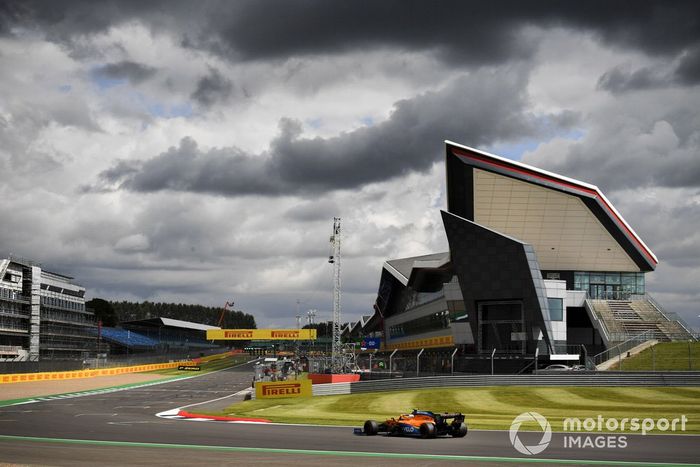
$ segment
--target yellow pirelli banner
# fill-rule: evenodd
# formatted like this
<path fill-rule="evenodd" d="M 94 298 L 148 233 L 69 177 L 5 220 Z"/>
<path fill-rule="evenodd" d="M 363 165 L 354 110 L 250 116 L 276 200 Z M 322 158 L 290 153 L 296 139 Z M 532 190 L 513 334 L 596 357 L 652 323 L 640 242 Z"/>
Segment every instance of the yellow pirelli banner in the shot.
<path fill-rule="evenodd" d="M 446 336 L 441 336 L 408 341 L 386 345 L 385 350 L 392 350 L 396 349 L 401 350 L 408 350 L 413 349 L 415 350 L 425 348 L 431 348 L 448 347 L 453 345 L 453 338 L 451 334 Z"/>
<path fill-rule="evenodd" d="M 308 379 L 303 379 L 299 380 L 295 380 L 276 382 L 255 382 L 256 398 L 260 399 L 275 398 L 312 397 L 312 381 Z"/>
<path fill-rule="evenodd" d="M 315 340 L 317 336 L 317 329 L 222 329 L 220 330 L 207 330 L 206 335 L 207 340 Z"/>

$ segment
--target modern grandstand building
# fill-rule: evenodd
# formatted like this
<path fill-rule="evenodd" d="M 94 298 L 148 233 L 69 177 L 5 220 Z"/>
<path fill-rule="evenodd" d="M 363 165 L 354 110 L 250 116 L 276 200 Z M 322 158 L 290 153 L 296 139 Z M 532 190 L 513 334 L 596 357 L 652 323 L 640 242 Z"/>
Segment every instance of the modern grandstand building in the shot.
<path fill-rule="evenodd" d="M 447 210 L 441 212 L 450 252 L 385 261 L 373 314 L 348 328 L 354 330 L 360 325 L 364 336 L 382 336 L 383 350 L 458 349 L 462 355 L 477 359 L 481 356 L 506 355 L 510 358 L 532 358 L 535 353 L 553 359 L 575 359 L 581 352 L 596 353 L 644 332 L 662 341 L 693 337 L 682 322 L 667 313 L 645 292 L 645 275 L 656 268 L 658 259 L 596 186 L 450 142 L 446 143 Z"/>
<path fill-rule="evenodd" d="M 97 338 L 96 325 L 94 314 L 85 308 L 85 288 L 73 282 L 73 278 L 42 269 L 41 265 L 32 261 L 14 257 L 0 259 L 0 360 L 33 361 L 44 360 L 79 359 L 94 351 Z"/>
<path fill-rule="evenodd" d="M 155 318 L 124 322 L 117 328 L 99 326 L 93 312 L 85 307 L 85 288 L 75 283 L 73 278 L 43 269 L 40 263 L 11 256 L 0 260 L 0 362 L 11 362 L 58 360 L 71 360 L 80 362 L 93 359 L 100 353 L 104 359 L 107 354 L 113 359 L 124 354 L 133 356 L 138 353 L 177 356 L 211 351 L 220 348 L 206 340 L 206 330 L 220 328 L 202 324 L 167 318 Z"/>

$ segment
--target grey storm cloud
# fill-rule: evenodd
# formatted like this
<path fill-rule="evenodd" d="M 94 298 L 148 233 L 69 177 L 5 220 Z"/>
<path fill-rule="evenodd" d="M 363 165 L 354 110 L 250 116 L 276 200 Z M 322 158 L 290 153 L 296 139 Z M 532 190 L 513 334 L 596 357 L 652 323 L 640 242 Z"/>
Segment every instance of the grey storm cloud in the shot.
<path fill-rule="evenodd" d="M 597 84 L 597 88 L 605 90 L 615 94 L 631 91 L 643 90 L 663 87 L 672 85 L 674 81 L 673 76 L 668 71 L 649 67 L 645 67 L 635 70 L 627 70 L 622 67 L 615 67 L 602 75 Z"/>
<path fill-rule="evenodd" d="M 544 150 L 524 155 L 523 161 L 557 173 L 568 174 L 576 178 L 596 184 L 606 192 L 643 187 L 700 188 L 700 148 L 697 127 L 683 139 L 684 124 L 680 120 L 689 119 L 697 124 L 700 114 L 696 111 L 692 113 L 683 113 L 672 119 L 670 115 L 652 122 L 637 122 L 627 118 L 619 122 L 606 122 L 594 127 L 586 138 L 573 144 L 565 150 L 550 151 Z"/>
<path fill-rule="evenodd" d="M 626 69 L 622 66 L 618 66 L 608 71 L 601 76 L 597 85 L 598 89 L 602 89 L 617 94 L 629 91 L 633 91 L 676 86 L 692 85 L 700 83 L 700 45 L 690 50 L 685 51 L 681 56 L 678 65 L 675 69 L 663 66 L 645 67 L 634 70 Z"/>
<path fill-rule="evenodd" d="M 196 88 L 190 97 L 204 107 L 210 107 L 216 103 L 226 101 L 230 96 L 233 90 L 233 84 L 216 69 L 210 68 L 209 73 L 198 80 Z"/>
<path fill-rule="evenodd" d="M 157 72 L 156 68 L 131 61 L 121 61 L 119 62 L 107 64 L 96 69 L 95 73 L 99 76 L 112 79 L 125 79 L 129 81 L 133 84 L 138 84 L 152 77 Z"/>
<path fill-rule="evenodd" d="M 676 78 L 680 81 L 687 84 L 697 84 L 700 80 L 700 46 L 696 46 L 695 48 L 686 52 L 683 56 L 680 64 L 676 70 Z"/>
<path fill-rule="evenodd" d="M 526 27 L 561 27 L 592 32 L 606 43 L 651 54 L 684 56 L 677 73 L 684 83 L 697 83 L 699 79 L 697 49 L 700 44 L 700 1 L 609 1 L 563 2 L 554 0 L 533 2 L 514 0 L 485 2 L 456 0 L 436 2 L 396 0 L 363 3 L 310 0 L 291 2 L 282 0 L 212 1 L 203 2 L 173 1 L 99 1 L 77 0 L 57 2 L 36 2 L 5 2 L 0 9 L 0 31 L 8 32 L 13 24 L 44 30 L 48 38 L 70 44 L 73 38 L 106 30 L 111 25 L 136 20 L 148 25 L 153 31 L 170 33 L 184 45 L 206 49 L 238 59 L 260 60 L 386 47 L 403 49 L 432 51 L 455 65 L 502 63 L 512 58 L 529 58 L 537 46 L 536 34 L 528 40 L 521 32 Z"/>
<path fill-rule="evenodd" d="M 517 33 L 518 28 L 525 26 L 551 27 L 560 26 L 595 31 L 607 42 L 640 49 L 655 54 L 681 50 L 700 39 L 697 19 L 700 15 L 699 3 L 691 1 L 660 2 L 648 1 L 597 1 L 579 2 L 541 1 L 536 2 L 508 1 L 483 2 L 458 0 L 437 2 L 395 0 L 368 3 L 359 8 L 351 2 L 341 3 L 320 0 L 306 1 L 301 8 L 298 3 L 281 0 L 250 0 L 238 3 L 242 10 L 233 9 L 223 13 L 218 12 L 213 20 L 224 43 L 247 57 L 282 57 L 292 54 L 332 52 L 381 44 L 418 49 L 441 49 L 447 58 L 472 63 L 492 63 L 531 52 L 533 44 L 525 43 Z"/>
<path fill-rule="evenodd" d="M 129 163 L 121 162 L 101 173 L 97 188 L 107 186 L 141 192 L 169 190 L 213 193 L 233 196 L 251 194 L 275 195 L 315 193 L 340 189 L 350 189 L 414 172 L 424 172 L 442 157 L 442 140 L 452 139 L 480 146 L 523 136 L 530 136 L 561 129 L 561 123 L 572 124 L 571 115 L 536 116 L 523 111 L 527 104 L 524 94 L 526 72 L 500 70 L 461 77 L 440 91 L 430 92 L 396 103 L 392 114 L 386 121 L 373 126 L 364 127 L 329 138 L 301 138 L 302 126 L 297 120 L 283 119 L 280 123 L 280 131 L 265 153 L 249 154 L 235 148 L 201 150 L 192 138 L 183 138 L 178 146 L 147 160 Z"/>
<path fill-rule="evenodd" d="M 284 217 L 293 221 L 302 222 L 326 221 L 339 212 L 339 206 L 335 202 L 327 200 L 314 200 L 301 204 L 299 204 L 288 210 L 284 213 Z"/>
<path fill-rule="evenodd" d="M 19 2 L 0 2 L 0 35 L 10 34 L 12 25 L 21 24 L 28 13 L 25 5 Z"/>

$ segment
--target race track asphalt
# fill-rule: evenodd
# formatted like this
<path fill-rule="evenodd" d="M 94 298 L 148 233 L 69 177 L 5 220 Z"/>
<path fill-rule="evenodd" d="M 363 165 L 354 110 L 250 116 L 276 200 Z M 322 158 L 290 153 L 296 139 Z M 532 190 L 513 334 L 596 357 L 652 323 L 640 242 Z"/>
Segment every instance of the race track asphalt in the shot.
<path fill-rule="evenodd" d="M 694 463 L 700 461 L 700 436 L 682 435 L 627 435 L 627 448 L 564 448 L 564 434 L 555 433 L 548 448 L 537 456 L 523 456 L 513 448 L 507 431 L 472 431 L 463 439 L 441 438 L 429 440 L 380 436 L 373 437 L 353 436 L 352 428 L 265 424 L 239 424 L 167 419 L 156 417 L 156 413 L 227 396 L 249 387 L 252 373 L 250 364 L 182 380 L 113 392 L 0 407 L 0 462 L 66 465 L 73 463 L 87 465 L 101 445 L 106 464 L 147 464 L 141 461 L 150 456 L 171 465 L 193 464 L 192 459 L 221 456 L 220 461 L 233 459 L 241 465 L 282 465 L 300 457 L 299 463 L 315 465 L 327 456 L 333 456 L 341 466 L 360 453 L 367 465 L 391 464 L 391 459 L 413 459 L 424 465 L 430 463 L 437 465 L 461 460 L 488 464 L 523 463 L 537 457 L 539 464 L 568 459 L 573 464 L 598 463 L 606 466 L 618 462 L 661 463 Z M 541 433 L 519 433 L 525 444 L 535 444 L 541 437 Z M 110 450 L 121 453 L 119 459 L 109 456 Z M 228 404 L 228 398 L 218 403 Z"/>

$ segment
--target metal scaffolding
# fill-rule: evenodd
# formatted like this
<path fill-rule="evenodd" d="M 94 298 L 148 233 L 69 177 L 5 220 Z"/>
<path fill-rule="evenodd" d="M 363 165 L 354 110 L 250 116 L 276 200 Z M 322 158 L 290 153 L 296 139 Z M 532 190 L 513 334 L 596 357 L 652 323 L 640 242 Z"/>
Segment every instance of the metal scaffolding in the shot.
<path fill-rule="evenodd" d="M 330 238 L 332 248 L 332 252 L 328 262 L 333 263 L 334 279 L 333 308 L 333 312 L 332 353 L 332 364 L 331 362 L 332 371 L 338 373 L 343 371 L 344 363 L 343 347 L 341 341 L 341 219 L 338 217 L 334 217 L 333 232 Z"/>

